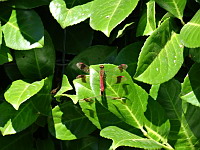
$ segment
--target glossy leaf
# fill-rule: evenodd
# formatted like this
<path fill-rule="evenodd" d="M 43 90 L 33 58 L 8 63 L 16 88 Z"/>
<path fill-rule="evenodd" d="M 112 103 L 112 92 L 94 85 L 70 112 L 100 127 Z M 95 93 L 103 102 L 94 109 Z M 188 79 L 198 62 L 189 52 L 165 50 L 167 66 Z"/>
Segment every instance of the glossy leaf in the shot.
<path fill-rule="evenodd" d="M 0 23 L 0 47 L 2 43 L 2 32 L 1 21 Z"/>
<path fill-rule="evenodd" d="M 106 46 L 102 45 L 97 45 L 89 47 L 88 48 L 75 57 L 74 58 L 68 65 L 66 69 L 66 73 L 71 75 L 67 77 L 70 78 L 70 76 L 73 80 L 77 75 L 82 74 L 83 74 L 83 70 L 82 72 L 76 65 L 77 63 L 82 62 L 88 65 L 94 64 L 105 63 L 111 63 L 115 60 L 112 60 L 116 57 L 117 53 L 117 47 Z"/>
<path fill-rule="evenodd" d="M 33 49 L 29 51 L 15 51 L 15 54 L 17 65 L 22 75 L 26 78 L 37 80 L 40 80 L 44 78 L 53 74 L 55 65 L 55 52 L 53 44 L 50 37 L 46 31 L 45 33 L 45 44 L 43 48 L 37 49 Z"/>
<path fill-rule="evenodd" d="M 135 84 L 133 82 L 131 77 L 125 70 L 121 71 L 117 66 L 109 64 L 104 64 L 105 78 L 105 96 L 98 98 L 100 94 L 100 66 L 98 65 L 94 65 L 90 66 L 90 85 L 93 92 L 99 102 L 110 111 L 122 120 L 128 124 L 137 128 L 143 131 L 144 114 L 143 114 L 146 110 L 148 95 L 142 88 Z M 118 99 L 113 100 L 112 97 L 116 97 Z M 117 78 L 117 77 L 121 77 L 122 78 Z M 119 99 L 122 98 L 121 100 Z"/>
<path fill-rule="evenodd" d="M 80 79 L 82 78 L 76 79 L 73 81 L 73 85 L 74 84 L 78 100 L 79 100 L 79 104 L 81 108 L 84 113 L 93 124 L 99 129 L 101 129 L 108 126 L 113 125 L 124 128 L 130 129 L 131 127 L 129 126 L 112 113 L 106 108 L 101 105 L 96 99 L 94 94 L 90 86 L 89 76 L 86 76 L 85 79 Z M 83 99 L 88 98 L 90 99 L 87 101 Z"/>
<path fill-rule="evenodd" d="M 185 106 L 183 102 L 180 98 L 179 95 L 181 91 L 181 85 L 178 81 L 174 80 L 171 80 L 161 85 L 160 88 L 158 97 L 157 101 L 162 105 L 166 112 L 168 118 L 169 118 L 171 126 L 170 129 L 169 139 L 175 142 L 175 149 L 195 149 L 195 146 L 198 145 L 198 140 L 193 133 L 190 128 L 187 122 L 184 114 Z M 196 117 L 194 116 L 189 116 L 192 117 Z"/>
<path fill-rule="evenodd" d="M 198 142 L 194 144 L 194 145 L 197 150 L 200 145 L 200 139 L 199 141 L 200 136 L 199 132 L 200 126 L 199 122 L 200 118 L 199 114 L 200 112 L 200 108 L 196 106 L 189 104 L 188 103 L 187 110 L 185 112 L 185 116 L 188 124 L 189 126 L 196 138 L 198 138 Z"/>
<path fill-rule="evenodd" d="M 107 147 L 102 146 L 102 143 L 100 143 L 100 139 L 101 141 L 102 139 L 98 137 L 99 138 L 91 136 L 88 136 L 77 140 L 67 141 L 65 141 L 66 150 L 67 149 L 74 149 L 76 146 L 76 149 L 91 150 L 96 150 L 94 149 L 103 150 L 109 149 L 110 143 L 111 142 L 106 139 L 103 139 L 104 144 L 103 142 L 103 144 L 107 146 Z"/>
<path fill-rule="evenodd" d="M 10 52 L 9 48 L 5 47 L 4 45 L 0 45 L 0 65 L 5 63 L 13 61 L 13 58 Z"/>
<path fill-rule="evenodd" d="M 101 136 L 106 138 L 114 140 L 113 141 L 113 143 L 110 149 L 111 149 L 115 150 L 117 147 L 122 146 L 126 146 L 139 148 L 150 149 L 158 149 L 162 148 L 162 145 L 158 143 L 153 140 L 141 137 L 124 130 L 114 126 L 110 126 L 108 127 L 103 129 L 100 133 Z"/>
<path fill-rule="evenodd" d="M 128 17 L 130 13 L 134 10 L 138 3 L 138 0 L 131 1 L 131 0 L 96 0 L 93 2 L 92 9 L 92 13 L 90 19 L 90 25 L 94 30 L 98 30 L 102 31 L 105 35 L 109 37 L 111 31 L 120 23 L 127 17 Z"/>
<path fill-rule="evenodd" d="M 91 1 L 93 0 L 81 0 L 67 1 L 65 0 L 65 1 L 67 8 L 71 8 L 77 6 L 78 5 L 82 5 Z"/>
<path fill-rule="evenodd" d="M 156 85 L 152 85 L 150 91 L 149 95 L 155 100 L 157 99 L 158 92 L 160 87 L 160 84 Z"/>
<path fill-rule="evenodd" d="M 43 115 L 48 116 L 51 110 L 51 106 L 52 96 L 50 93 L 52 89 L 52 85 L 53 77 L 51 76 L 48 77 L 44 79 L 44 84 L 41 90 L 35 95 L 28 100 L 31 100 L 35 108 L 38 112 L 38 113 Z"/>
<path fill-rule="evenodd" d="M 92 44 L 93 36 L 94 31 L 92 30 L 88 24 L 84 23 L 79 23 L 79 24 L 71 26 L 71 27 L 66 28 L 66 52 L 72 54 L 78 54 L 88 48 Z"/>
<path fill-rule="evenodd" d="M 59 90 L 54 97 L 59 101 L 59 98 L 63 96 L 65 96 L 71 98 L 75 104 L 76 104 L 78 100 L 77 99 L 76 95 L 63 94 L 69 90 L 72 90 L 73 89 L 68 80 L 67 76 L 65 75 L 63 75 L 61 88 Z"/>
<path fill-rule="evenodd" d="M 172 14 L 179 19 L 182 20 L 183 14 L 187 0 L 155 0 L 157 4 L 158 4 Z"/>
<path fill-rule="evenodd" d="M 172 147 L 168 144 L 167 144 L 167 140 L 170 129 L 170 125 L 169 120 L 166 115 L 165 111 L 158 102 L 154 100 L 151 98 L 149 98 L 147 107 L 147 111 L 145 113 L 146 119 L 145 123 L 145 127 L 147 130 L 149 136 L 156 141 L 161 141 L 161 142 L 166 144 L 167 146 L 171 148 Z"/>
<path fill-rule="evenodd" d="M 29 150 L 33 150 L 33 142 L 32 144 L 33 139 L 31 131 L 29 130 L 30 131 L 26 131 L 21 133 L 17 135 L 13 135 L 5 136 L 0 136 L 0 146 L 2 150 L 16 150 L 16 147 L 19 150 L 25 150 L 23 149 Z"/>
<path fill-rule="evenodd" d="M 30 126 L 33 122 L 35 122 L 38 116 L 38 113 L 34 106 L 33 107 L 32 101 L 27 101 L 18 109 L 20 110 L 15 110 L 9 103 L 5 102 L 1 103 L 0 106 L 0 116 L 1 120 L 0 125 L 0 129 L 2 133 L 2 135 L 8 135 L 17 133 L 25 129 Z M 6 114 L 8 115 L 5 115 Z"/>
<path fill-rule="evenodd" d="M 64 0 L 52 0 L 49 7 L 50 7 L 50 12 L 51 12 L 53 16 L 61 26 L 63 28 L 76 24 L 77 24 L 85 20 L 90 17 L 91 13 L 90 8 L 92 4 L 92 1 L 91 3 L 87 3 L 79 6 L 76 6 L 70 9 L 66 8 L 66 4 Z"/>
<path fill-rule="evenodd" d="M 156 29 L 146 41 L 143 47 L 139 57 L 138 65 L 137 70 L 135 75 L 135 79 L 146 83 L 153 84 L 159 84 L 167 81 L 176 75 L 176 74 L 179 70 L 183 62 L 183 47 L 180 42 L 179 39 L 179 35 L 173 32 L 170 19 L 168 19 L 164 21 L 160 27 Z"/>
<path fill-rule="evenodd" d="M 11 81 L 14 81 L 24 78 L 20 72 L 18 68 L 16 63 L 15 62 L 12 62 L 4 64 L 4 68 L 7 76 L 8 76 Z"/>
<path fill-rule="evenodd" d="M 200 70 L 200 65 L 197 63 L 193 65 L 188 74 L 184 80 L 183 84 L 182 85 L 182 91 L 181 96 L 182 94 L 181 98 L 191 104 L 196 106 L 200 107 L 200 96 L 199 92 L 200 86 L 199 76 Z"/>
<path fill-rule="evenodd" d="M 45 5 L 48 5 L 50 2 L 50 0 L 33 0 L 35 1 L 29 0 L 9 0 L 8 6 L 9 5 L 15 8 L 25 9 L 29 9 Z"/>
<path fill-rule="evenodd" d="M 63 75 L 61 88 L 60 89 L 56 94 L 54 97 L 57 97 L 62 96 L 63 93 L 69 90 L 72 90 L 73 89 L 68 80 L 67 76 L 65 75 Z"/>
<path fill-rule="evenodd" d="M 40 91 L 44 84 L 44 80 L 38 81 L 31 83 L 29 83 L 25 81 L 21 80 L 16 80 L 18 81 L 14 81 L 9 88 L 5 93 L 4 95 L 7 102 L 8 102 L 17 110 L 18 110 L 20 105 L 34 95 Z"/>
<path fill-rule="evenodd" d="M 200 47 L 196 48 L 193 48 L 189 49 L 189 55 L 193 61 L 196 61 L 194 62 L 200 63 Z"/>
<path fill-rule="evenodd" d="M 139 21 L 137 29 L 136 36 L 151 35 L 151 34 L 156 28 L 155 13 L 155 1 L 150 1 L 146 3 L 147 7 L 143 12 L 143 13 Z"/>
<path fill-rule="evenodd" d="M 129 74 L 133 76 L 135 73 L 137 67 L 137 63 L 139 55 L 140 52 L 143 44 L 142 42 L 136 42 L 134 43 L 133 43 L 123 48 L 118 54 L 115 60 L 114 64 L 120 65 L 121 64 L 127 64 L 128 66 L 128 68 L 126 70 Z"/>
<path fill-rule="evenodd" d="M 74 105 L 73 104 L 72 102 L 66 102 L 52 109 L 52 117 L 48 122 L 49 130 L 53 136 L 54 135 L 57 139 L 66 140 L 72 140 L 83 137 L 89 134 L 95 130 L 96 129 L 94 125 L 93 126 L 89 120 L 88 120 L 86 116 L 84 116 L 80 109 Z"/>
<path fill-rule="evenodd" d="M 181 42 L 187 47 L 191 48 L 195 48 L 200 47 L 200 44 L 198 40 L 200 39 L 200 10 L 196 12 L 196 13 L 190 21 L 185 25 L 183 27 L 181 30 L 180 35 Z"/>
<path fill-rule="evenodd" d="M 5 19 L 3 20 L 8 21 L 2 28 L 5 40 L 6 46 L 16 50 L 28 50 L 34 48 L 39 48 L 43 47 L 44 43 L 44 30 L 42 22 L 40 18 L 36 12 L 32 10 L 12 10 L 12 13 L 9 19 L 10 20 L 5 20 L 7 18 L 3 18 L 0 15 L 1 19 Z M 3 11 L 4 13 L 8 13 L 9 12 Z M 29 23 L 32 22 L 31 24 Z"/>
<path fill-rule="evenodd" d="M 125 25 L 124 26 L 121 30 L 118 31 L 116 38 L 122 37 L 125 33 L 126 31 L 132 29 L 130 28 L 134 28 L 133 27 L 134 22 L 130 22 L 132 23 L 129 23 Z"/>

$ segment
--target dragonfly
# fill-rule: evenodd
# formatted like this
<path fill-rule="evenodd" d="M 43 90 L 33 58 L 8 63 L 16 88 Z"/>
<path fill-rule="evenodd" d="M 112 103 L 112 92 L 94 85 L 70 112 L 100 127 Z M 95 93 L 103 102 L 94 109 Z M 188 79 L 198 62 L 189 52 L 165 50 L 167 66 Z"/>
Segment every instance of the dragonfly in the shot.
<path fill-rule="evenodd" d="M 105 82 L 106 78 L 106 73 L 105 73 L 106 71 L 104 69 L 104 65 L 100 65 L 99 68 L 99 82 L 100 96 L 104 96 L 107 97 L 105 93 L 106 86 Z M 77 67 L 80 69 L 84 71 L 85 70 L 87 70 L 88 73 L 89 67 L 90 66 L 88 66 L 83 63 L 77 63 Z M 123 72 L 128 66 L 126 64 L 122 64 L 118 66 L 118 69 L 121 71 L 119 72 Z M 125 76 L 117 76 L 116 79 L 116 84 L 122 83 L 121 82 L 124 77 Z M 81 78 L 83 82 L 86 82 L 85 77 L 84 75 L 80 75 L 76 78 Z M 124 98 L 120 97 L 110 97 L 108 98 L 116 100 L 119 99 L 123 100 L 122 99 Z M 85 99 L 81 99 L 87 102 L 91 101 L 91 98 L 83 98 Z M 92 98 L 94 98 L 93 96 Z"/>
<path fill-rule="evenodd" d="M 99 75 L 100 93 L 102 96 L 105 90 L 105 76 L 104 65 L 100 65 L 99 68 L 100 68 Z M 80 62 L 75 65 L 81 70 L 87 73 L 89 73 L 89 66 L 81 62 Z M 122 72 L 127 69 L 128 66 L 126 64 L 122 64 L 118 66 L 118 68 L 120 71 L 121 72 Z M 116 83 L 119 83 L 123 80 L 121 79 L 125 76 L 118 76 L 116 77 L 117 79 Z M 84 81 L 84 76 L 79 75 L 78 78 L 82 78 L 82 81 Z"/>

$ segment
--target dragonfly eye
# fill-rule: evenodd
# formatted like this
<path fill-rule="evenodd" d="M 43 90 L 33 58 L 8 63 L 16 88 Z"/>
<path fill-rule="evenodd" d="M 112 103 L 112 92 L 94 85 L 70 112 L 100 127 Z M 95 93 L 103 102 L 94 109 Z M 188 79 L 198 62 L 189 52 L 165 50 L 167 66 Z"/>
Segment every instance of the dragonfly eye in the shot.
<path fill-rule="evenodd" d="M 100 68 L 103 69 L 105 67 L 102 65 L 100 65 Z"/>

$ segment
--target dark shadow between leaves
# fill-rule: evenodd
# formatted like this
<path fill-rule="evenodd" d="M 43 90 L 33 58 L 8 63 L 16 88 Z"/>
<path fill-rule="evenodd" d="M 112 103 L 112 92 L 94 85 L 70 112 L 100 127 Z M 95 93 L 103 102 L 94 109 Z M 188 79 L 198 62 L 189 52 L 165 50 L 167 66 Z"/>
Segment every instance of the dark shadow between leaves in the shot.
<path fill-rule="evenodd" d="M 12 12 L 12 8 L 7 6 L 2 3 L 1 3 L 0 7 L 1 13 L 0 15 L 1 25 L 2 26 L 8 22 Z"/>

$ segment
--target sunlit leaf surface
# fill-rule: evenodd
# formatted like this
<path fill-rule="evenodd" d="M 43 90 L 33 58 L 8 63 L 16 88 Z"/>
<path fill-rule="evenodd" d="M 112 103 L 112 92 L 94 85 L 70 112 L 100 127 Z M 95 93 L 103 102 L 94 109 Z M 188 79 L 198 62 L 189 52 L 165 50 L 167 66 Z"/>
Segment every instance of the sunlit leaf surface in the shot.
<path fill-rule="evenodd" d="M 29 83 L 25 81 L 21 80 L 16 80 L 18 81 L 14 81 L 9 88 L 5 93 L 4 95 L 7 102 L 9 102 L 17 111 L 19 107 L 23 102 L 24 102 L 37 93 L 38 93 L 43 86 L 44 84 L 44 80 L 38 81 L 31 83 Z"/>
<path fill-rule="evenodd" d="M 200 35 L 200 10 L 196 12 L 196 13 L 190 21 L 185 25 L 183 27 L 181 30 L 180 35 L 181 42 L 187 47 L 191 48 L 195 48 L 200 47 L 200 41 L 199 43 Z"/>
<path fill-rule="evenodd" d="M 146 42 L 145 42 L 139 57 L 137 70 L 135 75 L 135 79 L 146 83 L 153 84 L 159 84 L 167 81 L 173 77 L 177 73 L 181 66 L 183 62 L 183 47 L 180 42 L 179 39 L 179 35 L 173 32 L 170 19 L 167 19 L 162 23 L 160 27 L 159 27 L 147 38 Z"/>
<path fill-rule="evenodd" d="M 93 2 L 92 9 L 92 13 L 90 19 L 90 23 L 91 27 L 95 30 L 99 30 L 103 32 L 106 36 L 109 36 L 111 31 L 129 15 L 135 8 L 137 6 L 138 0 L 100 0 L 96 0 Z"/>

